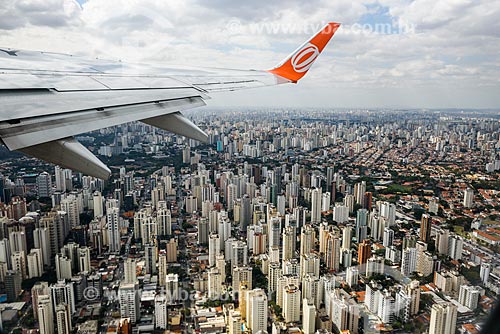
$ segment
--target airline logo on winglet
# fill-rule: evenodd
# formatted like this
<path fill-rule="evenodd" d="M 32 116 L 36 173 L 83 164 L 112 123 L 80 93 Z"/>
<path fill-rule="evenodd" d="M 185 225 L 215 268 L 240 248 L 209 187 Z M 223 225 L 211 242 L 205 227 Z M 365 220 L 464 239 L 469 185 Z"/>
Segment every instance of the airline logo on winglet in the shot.
<path fill-rule="evenodd" d="M 319 56 L 320 52 L 317 46 L 313 44 L 309 43 L 291 58 L 291 62 L 293 69 L 298 73 L 302 73 L 307 71 L 312 65 L 318 56 Z"/>
<path fill-rule="evenodd" d="M 269 72 L 296 83 L 306 74 L 332 37 L 340 26 L 340 23 L 329 23 L 320 31 L 303 45 L 300 47 L 274 69 L 267 71 Z"/>

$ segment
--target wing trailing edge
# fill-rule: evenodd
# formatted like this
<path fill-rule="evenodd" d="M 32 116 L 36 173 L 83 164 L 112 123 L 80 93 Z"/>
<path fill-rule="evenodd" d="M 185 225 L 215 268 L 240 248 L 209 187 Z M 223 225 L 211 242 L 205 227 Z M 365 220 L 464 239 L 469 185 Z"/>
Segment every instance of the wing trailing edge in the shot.
<path fill-rule="evenodd" d="M 208 135 L 202 130 L 192 122 L 179 112 L 174 113 L 165 115 L 142 120 L 141 121 L 152 126 L 184 136 L 188 138 L 194 139 L 205 143 L 208 142 Z"/>
<path fill-rule="evenodd" d="M 88 175 L 103 179 L 108 179 L 111 174 L 111 170 L 91 152 L 80 143 L 73 138 L 62 139 L 19 149 L 22 152 L 26 154 L 69 169 L 76 170 Z"/>

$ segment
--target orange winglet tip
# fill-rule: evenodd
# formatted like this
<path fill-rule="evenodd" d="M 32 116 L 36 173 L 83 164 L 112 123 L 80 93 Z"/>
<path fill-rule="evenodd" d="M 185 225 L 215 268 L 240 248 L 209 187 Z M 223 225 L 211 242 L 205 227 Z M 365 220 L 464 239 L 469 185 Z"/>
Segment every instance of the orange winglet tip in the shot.
<path fill-rule="evenodd" d="M 284 78 L 294 83 L 298 82 L 308 71 L 340 26 L 340 23 L 332 22 L 328 24 L 310 39 L 301 46 L 277 66 L 273 69 L 267 71 L 282 78 Z"/>

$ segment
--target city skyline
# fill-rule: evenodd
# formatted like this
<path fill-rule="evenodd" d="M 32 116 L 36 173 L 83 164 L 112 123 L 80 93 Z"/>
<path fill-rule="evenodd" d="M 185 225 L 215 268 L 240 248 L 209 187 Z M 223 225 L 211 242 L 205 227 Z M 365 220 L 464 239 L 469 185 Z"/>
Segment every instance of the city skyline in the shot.
<path fill-rule="evenodd" d="M 6 330 L 39 328 L 43 334 L 68 333 L 75 329 L 97 334 L 99 321 L 106 331 L 143 329 L 157 334 L 169 331 L 252 334 L 264 330 L 286 334 L 298 332 L 323 334 L 347 330 L 354 334 L 364 331 L 438 334 L 479 333 L 497 302 L 500 291 L 500 193 L 497 186 L 500 169 L 499 115 L 492 111 L 353 110 L 349 112 L 319 109 L 310 110 L 306 118 L 301 109 L 237 109 L 192 111 L 188 116 L 208 134 L 207 144 L 137 122 L 94 131 L 76 138 L 112 168 L 112 177 L 105 181 L 27 157 L 5 152 L 0 168 L 0 297 L 7 298 L 0 306 Z"/>

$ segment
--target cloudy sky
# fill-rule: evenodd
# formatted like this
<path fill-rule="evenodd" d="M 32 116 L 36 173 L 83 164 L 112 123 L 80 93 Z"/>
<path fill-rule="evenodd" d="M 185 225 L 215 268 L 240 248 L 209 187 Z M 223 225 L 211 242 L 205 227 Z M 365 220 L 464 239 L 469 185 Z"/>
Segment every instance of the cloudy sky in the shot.
<path fill-rule="evenodd" d="M 365 107 L 480 108 L 500 108 L 500 0 L 308 0 L 256 0 L 250 1 L 218 0 L 15 0 L 0 2 L 0 47 L 53 51 L 134 62 L 154 62 L 237 68 L 268 69 L 277 63 L 328 21 L 341 22 L 342 26 L 310 72 L 299 84 L 232 93 L 220 93 L 209 103 L 214 106 Z"/>

